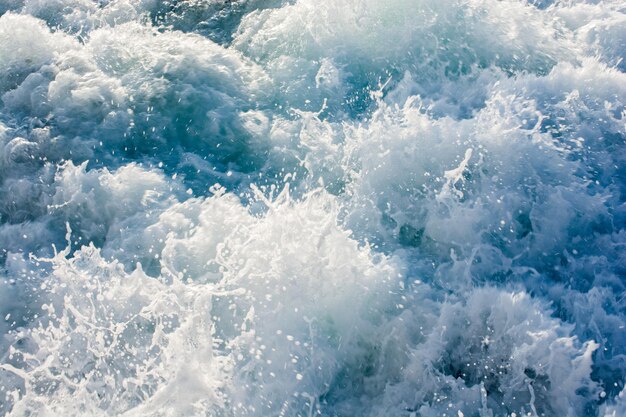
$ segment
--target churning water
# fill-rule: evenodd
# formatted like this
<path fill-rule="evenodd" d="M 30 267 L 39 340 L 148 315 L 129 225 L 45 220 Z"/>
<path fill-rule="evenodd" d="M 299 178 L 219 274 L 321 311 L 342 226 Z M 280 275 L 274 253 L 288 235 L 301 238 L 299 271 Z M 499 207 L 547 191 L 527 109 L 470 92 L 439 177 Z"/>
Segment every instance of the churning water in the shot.
<path fill-rule="evenodd" d="M 122 416 L 531 417 L 626 416 L 626 6 L 622 0 L 521 1 L 501 0 L 0 0 L 0 416 Z"/>

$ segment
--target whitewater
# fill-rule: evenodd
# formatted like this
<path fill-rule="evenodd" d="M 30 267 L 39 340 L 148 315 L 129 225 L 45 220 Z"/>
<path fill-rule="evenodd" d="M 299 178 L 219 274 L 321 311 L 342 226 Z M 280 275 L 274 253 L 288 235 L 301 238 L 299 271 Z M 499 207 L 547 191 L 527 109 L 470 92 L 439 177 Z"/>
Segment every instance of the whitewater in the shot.
<path fill-rule="evenodd" d="M 254 417 L 625 417 L 626 405 L 626 3 L 617 0 L 0 0 L 0 416 Z"/>

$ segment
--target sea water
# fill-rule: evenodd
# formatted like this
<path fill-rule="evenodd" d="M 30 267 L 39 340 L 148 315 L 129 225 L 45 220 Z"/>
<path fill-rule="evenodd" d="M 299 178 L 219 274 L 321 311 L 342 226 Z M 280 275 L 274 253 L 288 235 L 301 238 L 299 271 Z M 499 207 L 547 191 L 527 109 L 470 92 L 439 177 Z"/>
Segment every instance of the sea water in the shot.
<path fill-rule="evenodd" d="M 0 416 L 168 416 L 561 417 L 626 416 L 626 7 L 621 0 L 322 0 L 0 0 Z"/>

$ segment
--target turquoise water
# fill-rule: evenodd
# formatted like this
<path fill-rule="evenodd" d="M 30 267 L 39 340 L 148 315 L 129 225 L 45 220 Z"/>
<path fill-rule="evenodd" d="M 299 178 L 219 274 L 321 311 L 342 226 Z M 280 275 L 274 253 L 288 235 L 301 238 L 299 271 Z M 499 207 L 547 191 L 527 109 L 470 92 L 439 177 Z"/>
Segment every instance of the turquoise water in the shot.
<path fill-rule="evenodd" d="M 622 1 L 408 0 L 281 1 L 239 0 L 0 0 L 0 416 L 164 416 L 615 417 L 626 416 L 626 8 Z"/>

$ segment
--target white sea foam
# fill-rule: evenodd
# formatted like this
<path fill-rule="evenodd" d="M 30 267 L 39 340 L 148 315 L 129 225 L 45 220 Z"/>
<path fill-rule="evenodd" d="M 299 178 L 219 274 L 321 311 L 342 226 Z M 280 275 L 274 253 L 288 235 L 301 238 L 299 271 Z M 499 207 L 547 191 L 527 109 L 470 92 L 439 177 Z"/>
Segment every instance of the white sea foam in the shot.
<path fill-rule="evenodd" d="M 619 1 L 530 2 L 479 0 L 352 0 L 340 2 L 233 0 L 32 0 L 0 2 L 0 415 L 15 416 L 481 416 L 622 416 L 626 373 L 625 246 L 626 140 L 625 9 Z"/>

